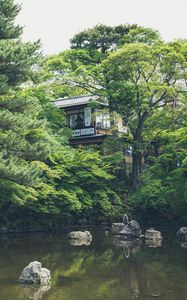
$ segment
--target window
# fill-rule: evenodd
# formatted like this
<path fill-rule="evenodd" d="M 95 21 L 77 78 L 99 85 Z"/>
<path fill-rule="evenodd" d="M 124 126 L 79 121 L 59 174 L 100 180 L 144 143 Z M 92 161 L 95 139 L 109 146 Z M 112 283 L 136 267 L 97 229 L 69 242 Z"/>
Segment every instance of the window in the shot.
<path fill-rule="evenodd" d="M 68 115 L 67 118 L 67 123 L 68 127 L 73 128 L 80 128 L 84 127 L 84 112 L 76 112 L 78 113 L 73 113 Z"/>
<path fill-rule="evenodd" d="M 96 125 L 99 130 L 99 128 L 103 129 L 107 129 L 110 128 L 110 117 L 108 113 L 99 113 L 96 117 Z"/>

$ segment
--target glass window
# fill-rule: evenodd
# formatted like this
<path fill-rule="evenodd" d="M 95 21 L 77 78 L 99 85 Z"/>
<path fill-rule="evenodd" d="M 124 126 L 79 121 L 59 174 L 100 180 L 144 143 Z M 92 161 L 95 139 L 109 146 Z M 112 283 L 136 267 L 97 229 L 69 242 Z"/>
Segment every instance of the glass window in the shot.
<path fill-rule="evenodd" d="M 68 120 L 68 126 L 71 128 L 80 128 L 84 127 L 84 112 L 79 112 L 77 113 L 70 114 L 67 116 Z"/>
<path fill-rule="evenodd" d="M 110 118 L 109 114 L 105 113 L 101 113 L 97 115 L 96 118 L 96 125 L 97 127 L 102 129 L 106 129 L 110 128 Z"/>

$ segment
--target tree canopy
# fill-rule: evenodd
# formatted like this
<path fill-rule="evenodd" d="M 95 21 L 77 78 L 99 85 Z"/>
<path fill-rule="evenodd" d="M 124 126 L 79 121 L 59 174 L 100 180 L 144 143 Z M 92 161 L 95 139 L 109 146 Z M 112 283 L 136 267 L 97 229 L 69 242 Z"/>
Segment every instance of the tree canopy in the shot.
<path fill-rule="evenodd" d="M 186 212 L 186 195 L 187 191 L 186 180 L 186 91 L 187 45 L 185 40 L 165 43 L 156 30 L 128 24 L 113 27 L 101 24 L 76 34 L 71 41 L 71 49 L 64 51 L 59 54 L 46 57 L 41 56 L 39 43 L 21 43 L 22 28 L 14 22 L 21 7 L 12 0 L 1 0 L 0 5 L 0 165 L 0 213 L 3 222 L 23 218 L 25 223 L 38 219 L 49 226 L 65 223 L 94 223 L 119 219 L 124 210 L 143 216 L 154 210 L 155 215 L 173 218 Z M 123 134 L 117 136 L 116 131 L 112 128 L 111 135 L 102 146 L 96 145 L 73 148 L 67 144 L 72 131 L 65 126 L 65 114 L 53 105 L 53 100 L 58 98 L 90 94 L 101 96 L 104 101 L 108 101 L 110 113 L 121 117 L 126 130 Z M 126 149 L 131 145 L 133 162 L 129 173 L 126 169 Z"/>
<path fill-rule="evenodd" d="M 124 122 L 133 138 L 133 173 L 134 187 L 138 186 L 138 176 L 141 171 L 141 165 L 143 149 L 145 121 L 155 114 L 156 111 L 164 109 L 167 111 L 167 106 L 170 106 L 177 102 L 179 106 L 183 105 L 181 101 L 181 94 L 184 85 L 186 64 L 186 58 L 184 54 L 186 51 L 186 44 L 182 42 L 175 43 L 161 44 L 157 46 L 147 45 L 142 43 L 134 44 L 129 44 L 109 56 L 103 63 L 104 93 L 108 100 L 111 110 L 115 110 L 122 115 Z"/>
<path fill-rule="evenodd" d="M 131 29 L 133 29 L 137 28 L 137 25 L 127 25 L 129 24 L 116 26 L 115 27 L 99 24 L 92 28 L 82 31 L 74 36 L 71 40 L 71 48 L 74 49 L 80 49 L 99 50 L 103 53 L 107 51 L 111 51 L 112 50 L 119 45 L 123 44 L 123 40 L 125 35 L 128 34 Z"/>
<path fill-rule="evenodd" d="M 18 26 L 14 26 L 14 21 L 20 9 L 18 5 L 15 5 L 13 1 L 1 1 L 0 11 L 1 19 L 0 52 L 0 143 L 0 168 L 1 206 L 8 205 L 15 202 L 22 204 L 26 200 L 34 198 L 35 193 L 33 187 L 39 179 L 40 170 L 37 165 L 36 161 L 41 161 L 45 160 L 50 151 L 50 147 L 49 136 L 45 129 L 45 123 L 38 119 L 38 115 L 41 109 L 37 99 L 28 97 L 25 92 L 21 90 L 20 85 L 30 78 L 30 74 L 38 56 L 39 44 L 23 43 L 19 40 L 22 29 Z"/>

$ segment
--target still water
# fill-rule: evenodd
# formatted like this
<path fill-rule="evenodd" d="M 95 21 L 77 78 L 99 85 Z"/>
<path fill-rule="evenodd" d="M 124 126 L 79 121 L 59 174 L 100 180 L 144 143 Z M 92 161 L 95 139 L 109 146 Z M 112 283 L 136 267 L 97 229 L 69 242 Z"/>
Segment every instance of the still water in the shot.
<path fill-rule="evenodd" d="M 71 245 L 67 239 L 67 232 L 56 234 L 31 234 L 0 236 L 0 300 L 21 300 L 32 299 L 36 300 L 40 299 L 57 300 L 102 300 L 106 299 L 117 300 L 149 299 L 180 300 L 187 300 L 187 249 L 184 244 L 179 244 L 174 237 L 169 239 L 165 233 L 162 245 L 147 245 L 143 242 L 126 243 L 121 243 L 110 235 L 106 235 L 104 231 L 94 231 L 90 230 L 93 234 L 93 240 L 90 245 Z M 40 261 L 43 266 L 51 270 L 52 278 L 52 285 L 44 288 L 30 286 L 23 286 L 16 282 L 22 270 L 28 263 L 36 260 Z"/>

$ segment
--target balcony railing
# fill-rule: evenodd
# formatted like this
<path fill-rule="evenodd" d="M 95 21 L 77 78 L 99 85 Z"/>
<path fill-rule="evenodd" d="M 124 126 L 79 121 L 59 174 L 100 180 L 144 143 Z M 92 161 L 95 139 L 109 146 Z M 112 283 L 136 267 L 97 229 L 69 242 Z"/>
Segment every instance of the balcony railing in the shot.
<path fill-rule="evenodd" d="M 72 137 L 74 138 L 82 136 L 92 136 L 100 134 L 109 134 L 109 129 L 103 128 L 101 128 L 97 126 L 88 126 L 90 127 L 86 127 L 74 128 L 72 133 Z"/>

